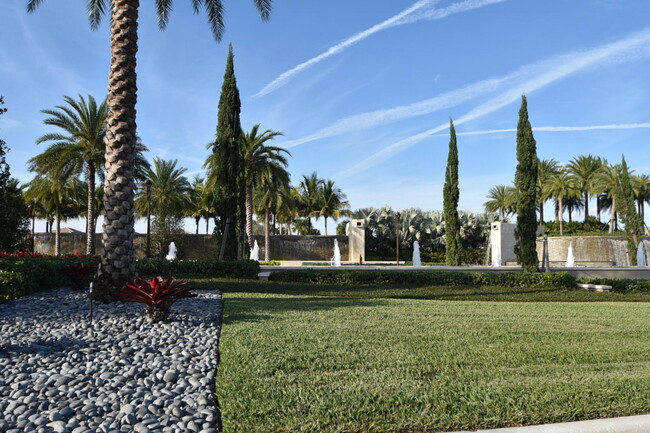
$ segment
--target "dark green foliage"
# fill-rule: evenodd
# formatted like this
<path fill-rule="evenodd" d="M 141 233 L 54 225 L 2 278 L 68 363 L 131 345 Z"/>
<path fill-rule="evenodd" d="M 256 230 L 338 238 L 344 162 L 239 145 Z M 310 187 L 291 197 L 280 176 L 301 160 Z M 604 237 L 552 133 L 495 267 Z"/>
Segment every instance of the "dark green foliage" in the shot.
<path fill-rule="evenodd" d="M 450 266 L 456 266 L 461 265 L 461 252 L 462 248 L 460 232 L 460 223 L 457 210 L 459 198 L 458 171 L 458 155 L 457 142 L 454 124 L 450 119 L 450 137 L 448 157 L 443 191 L 444 203 L 445 238 L 446 264 Z"/>
<path fill-rule="evenodd" d="M 178 241 L 184 233 L 183 228 L 183 217 L 174 215 L 168 215 L 163 218 L 155 217 L 152 219 L 151 248 L 151 253 L 152 257 L 157 257 L 163 259 L 168 254 L 170 242 L 175 242 L 177 249 L 177 257 L 182 257 L 183 253 L 181 250 L 182 242 Z"/>
<path fill-rule="evenodd" d="M 228 261 L 208 260 L 176 260 L 172 261 L 159 259 L 140 259 L 137 263 L 138 270 L 140 275 L 149 276 L 159 275 L 182 276 L 203 276 L 229 278 L 245 278 L 256 279 L 260 271 L 259 263 L 251 260 Z"/>
<path fill-rule="evenodd" d="M 234 260 L 243 256 L 240 239 L 244 232 L 245 210 L 245 197 L 244 164 L 241 142 L 242 132 L 240 120 L 241 104 L 234 71 L 233 54 L 232 46 L 230 45 L 218 108 L 218 117 L 216 139 L 212 149 L 215 155 L 213 170 L 213 176 L 215 180 L 216 194 L 220 199 L 221 206 L 217 207 L 219 231 L 224 234 L 227 222 L 229 221 L 224 260 Z M 222 235 L 216 238 L 223 239 Z"/>
<path fill-rule="evenodd" d="M 628 244 L 628 249 L 631 267 L 637 265 L 636 251 L 638 244 L 642 241 L 643 231 L 643 222 L 637 212 L 635 202 L 635 195 L 632 186 L 628 167 L 624 157 L 622 159 L 619 183 L 620 183 L 619 204 L 618 212 L 621 220 L 624 225 Z"/>
<path fill-rule="evenodd" d="M 517 192 L 516 203 L 517 223 L 515 231 L 515 237 L 517 241 L 515 248 L 518 262 L 522 264 L 523 269 L 528 272 L 536 272 L 538 265 L 538 258 L 536 250 L 536 233 L 537 229 L 536 216 L 538 162 L 536 151 L 536 144 L 528 117 L 526 96 L 522 95 L 522 102 L 519 114 L 519 120 L 517 128 L 517 165 L 515 177 L 515 188 Z"/>
<path fill-rule="evenodd" d="M 575 280 L 579 283 L 607 285 L 611 286 L 613 292 L 639 293 L 646 293 L 650 294 L 650 281 L 641 279 L 617 279 L 595 278 L 583 278 Z"/>
<path fill-rule="evenodd" d="M 13 252 L 26 249 L 29 232 L 29 226 L 28 209 L 24 202 L 21 191 L 16 180 L 11 180 L 10 168 L 6 160 L 6 152 L 9 150 L 4 141 L 0 138 L 0 247 L 0 251 Z M 1 107 L 4 103 L 2 95 L 0 98 L 0 116 L 6 112 L 6 108 Z"/>
<path fill-rule="evenodd" d="M 469 285 L 484 286 L 495 286 L 521 288 L 575 288 L 575 280 L 569 273 L 563 272 L 541 273 L 528 273 L 514 272 L 502 273 L 427 271 L 356 271 L 334 270 L 288 270 L 271 273 L 270 280 L 275 281 L 317 284 L 345 285 L 382 284 L 423 284 L 445 286 L 465 286 Z"/>
<path fill-rule="evenodd" d="M 23 275 L 17 272 L 9 271 L 0 271 L 0 301 L 9 300 L 24 295 L 24 279 Z"/>
<path fill-rule="evenodd" d="M 565 222 L 563 225 L 563 235 L 578 235 L 582 236 L 597 235 L 609 235 L 608 230 L 609 225 L 598 221 L 594 216 L 588 217 L 586 222 L 577 222 L 579 221 Z M 559 222 L 555 221 L 549 221 L 544 224 L 546 234 L 550 236 L 559 236 Z M 612 233 L 616 235 L 620 235 L 620 233 Z"/>
<path fill-rule="evenodd" d="M 467 265 L 480 265 L 484 264 L 485 256 L 486 253 L 484 249 L 476 248 L 461 249 L 461 262 Z M 441 264 L 445 263 L 446 255 L 445 250 L 441 251 L 432 251 L 434 252 L 421 251 L 421 259 L 424 264 L 430 263 Z M 395 255 L 394 248 L 387 251 L 382 251 L 382 255 L 366 255 L 366 261 L 395 261 Z M 412 261 L 413 249 L 400 249 L 400 260 Z"/>

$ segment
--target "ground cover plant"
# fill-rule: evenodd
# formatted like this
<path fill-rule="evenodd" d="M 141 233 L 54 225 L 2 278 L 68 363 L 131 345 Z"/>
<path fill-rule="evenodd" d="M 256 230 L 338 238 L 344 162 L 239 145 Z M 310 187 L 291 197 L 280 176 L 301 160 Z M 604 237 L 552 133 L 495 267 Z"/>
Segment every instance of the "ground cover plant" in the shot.
<path fill-rule="evenodd" d="M 359 296 L 371 287 L 359 287 L 356 298 L 339 297 L 344 288 L 332 286 L 338 296 L 292 296 L 275 293 L 248 293 L 220 284 L 226 290 L 217 391 L 226 432 L 404 432 L 449 431 L 557 422 L 650 412 L 646 391 L 650 384 L 647 372 L 650 365 L 650 304 L 617 302 L 444 302 L 436 300 L 375 298 Z M 629 295 L 620 293 L 601 294 L 575 290 L 561 292 L 613 299 Z M 249 291 L 277 288 L 277 283 L 269 282 Z M 306 286 L 284 284 L 288 289 L 307 291 Z"/>

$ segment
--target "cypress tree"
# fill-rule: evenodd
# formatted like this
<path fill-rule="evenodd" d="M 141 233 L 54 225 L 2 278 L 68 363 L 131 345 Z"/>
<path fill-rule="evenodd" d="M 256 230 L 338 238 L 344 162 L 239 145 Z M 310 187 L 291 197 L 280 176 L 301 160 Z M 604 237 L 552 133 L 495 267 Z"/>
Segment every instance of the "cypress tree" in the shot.
<path fill-rule="evenodd" d="M 243 257 L 242 245 L 240 241 L 243 234 L 245 213 L 244 176 L 244 164 L 241 143 L 242 132 L 240 118 L 241 104 L 234 71 L 233 52 L 232 46 L 230 44 L 218 108 L 218 117 L 216 135 L 216 140 L 213 146 L 213 150 L 216 154 L 217 163 L 215 167 L 215 172 L 217 195 L 220 199 L 220 205 L 218 211 L 218 226 L 222 235 L 221 242 L 226 239 L 224 259 L 232 260 Z"/>
<path fill-rule="evenodd" d="M 443 192 L 443 198 L 445 229 L 446 264 L 450 266 L 457 266 L 461 265 L 461 253 L 462 247 L 460 233 L 460 223 L 457 210 L 459 198 L 458 173 L 458 155 L 456 134 L 453 120 L 450 119 L 450 137 L 448 157 Z"/>
<path fill-rule="evenodd" d="M 639 243 L 643 240 L 643 223 L 636 209 L 634 193 L 632 186 L 627 164 L 623 156 L 620 168 L 619 181 L 619 186 L 620 190 L 619 197 L 620 203 L 618 211 L 622 222 L 624 224 L 627 238 L 630 263 L 633 267 L 637 265 L 636 251 Z"/>
<path fill-rule="evenodd" d="M 517 128 L 517 165 L 515 177 L 517 222 L 515 232 L 516 245 L 515 250 L 518 262 L 522 264 L 523 269 L 528 272 L 535 272 L 538 268 L 538 258 L 536 248 L 536 233 L 537 229 L 536 216 L 538 161 L 536 153 L 536 144 L 528 117 L 526 96 L 522 94 L 522 102 L 519 114 L 519 120 Z"/>

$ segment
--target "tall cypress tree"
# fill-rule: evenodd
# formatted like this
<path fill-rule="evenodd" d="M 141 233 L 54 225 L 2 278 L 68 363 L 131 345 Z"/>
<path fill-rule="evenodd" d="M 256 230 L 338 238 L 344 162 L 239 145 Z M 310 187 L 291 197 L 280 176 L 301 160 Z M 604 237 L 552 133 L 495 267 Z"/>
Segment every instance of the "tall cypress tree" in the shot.
<path fill-rule="evenodd" d="M 637 265 L 636 251 L 639 243 L 643 240 L 643 223 L 636 209 L 634 193 L 627 164 L 623 156 L 620 168 L 619 181 L 619 213 L 621 220 L 625 227 L 626 235 L 628 243 L 628 250 L 630 261 L 630 265 L 635 266 Z"/>
<path fill-rule="evenodd" d="M 213 148 L 216 158 L 216 165 L 214 166 L 217 191 L 221 206 L 217 209 L 220 231 L 223 235 L 221 242 L 226 239 L 224 258 L 232 260 L 244 256 L 240 240 L 243 233 L 245 212 L 244 207 L 244 170 L 243 153 L 241 147 L 241 140 L 242 132 L 240 118 L 241 104 L 234 71 L 233 52 L 232 45 L 230 45 L 218 108 L 218 116 L 216 138 Z"/>
<path fill-rule="evenodd" d="M 538 258 L 536 248 L 536 233 L 537 229 L 536 216 L 538 161 L 536 153 L 536 144 L 528 117 L 526 96 L 522 94 L 522 102 L 519 114 L 519 120 L 517 128 L 517 165 L 515 177 L 515 186 L 517 194 L 516 206 L 517 218 L 515 233 L 516 242 L 515 249 L 516 255 L 524 270 L 528 272 L 535 272 L 538 268 Z"/>
<path fill-rule="evenodd" d="M 462 247 L 460 233 L 460 223 L 457 210 L 459 198 L 458 173 L 458 155 L 456 134 L 453 120 L 450 119 L 450 137 L 448 157 L 443 192 L 443 198 L 445 229 L 446 259 L 446 264 L 450 266 L 457 266 L 461 265 L 461 253 Z"/>

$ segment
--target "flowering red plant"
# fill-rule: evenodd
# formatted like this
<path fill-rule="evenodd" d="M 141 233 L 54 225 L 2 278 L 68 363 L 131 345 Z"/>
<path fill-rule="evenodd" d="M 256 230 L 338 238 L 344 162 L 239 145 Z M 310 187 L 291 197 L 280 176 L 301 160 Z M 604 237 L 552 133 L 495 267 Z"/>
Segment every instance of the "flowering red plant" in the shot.
<path fill-rule="evenodd" d="M 147 305 L 146 310 L 150 318 L 153 322 L 164 321 L 169 317 L 171 305 L 179 299 L 189 297 L 196 297 L 197 295 L 192 293 L 187 289 L 182 288 L 188 283 L 181 280 L 174 281 L 173 276 L 165 280 L 159 276 L 156 277 L 148 280 L 137 277 L 133 283 L 126 283 L 122 289 L 117 295 L 122 297 L 127 300 L 143 303 Z"/>
<path fill-rule="evenodd" d="M 75 290 L 79 290 L 83 288 L 83 282 L 86 277 L 95 273 L 97 269 L 97 265 L 93 264 L 81 263 L 69 263 L 60 265 L 59 270 L 60 274 L 69 278 L 71 282 L 71 288 Z"/>
<path fill-rule="evenodd" d="M 0 258 L 14 257 L 17 258 L 43 258 L 44 256 L 43 254 L 37 253 L 33 253 L 25 251 L 21 251 L 12 254 L 7 252 L 0 252 Z"/>

